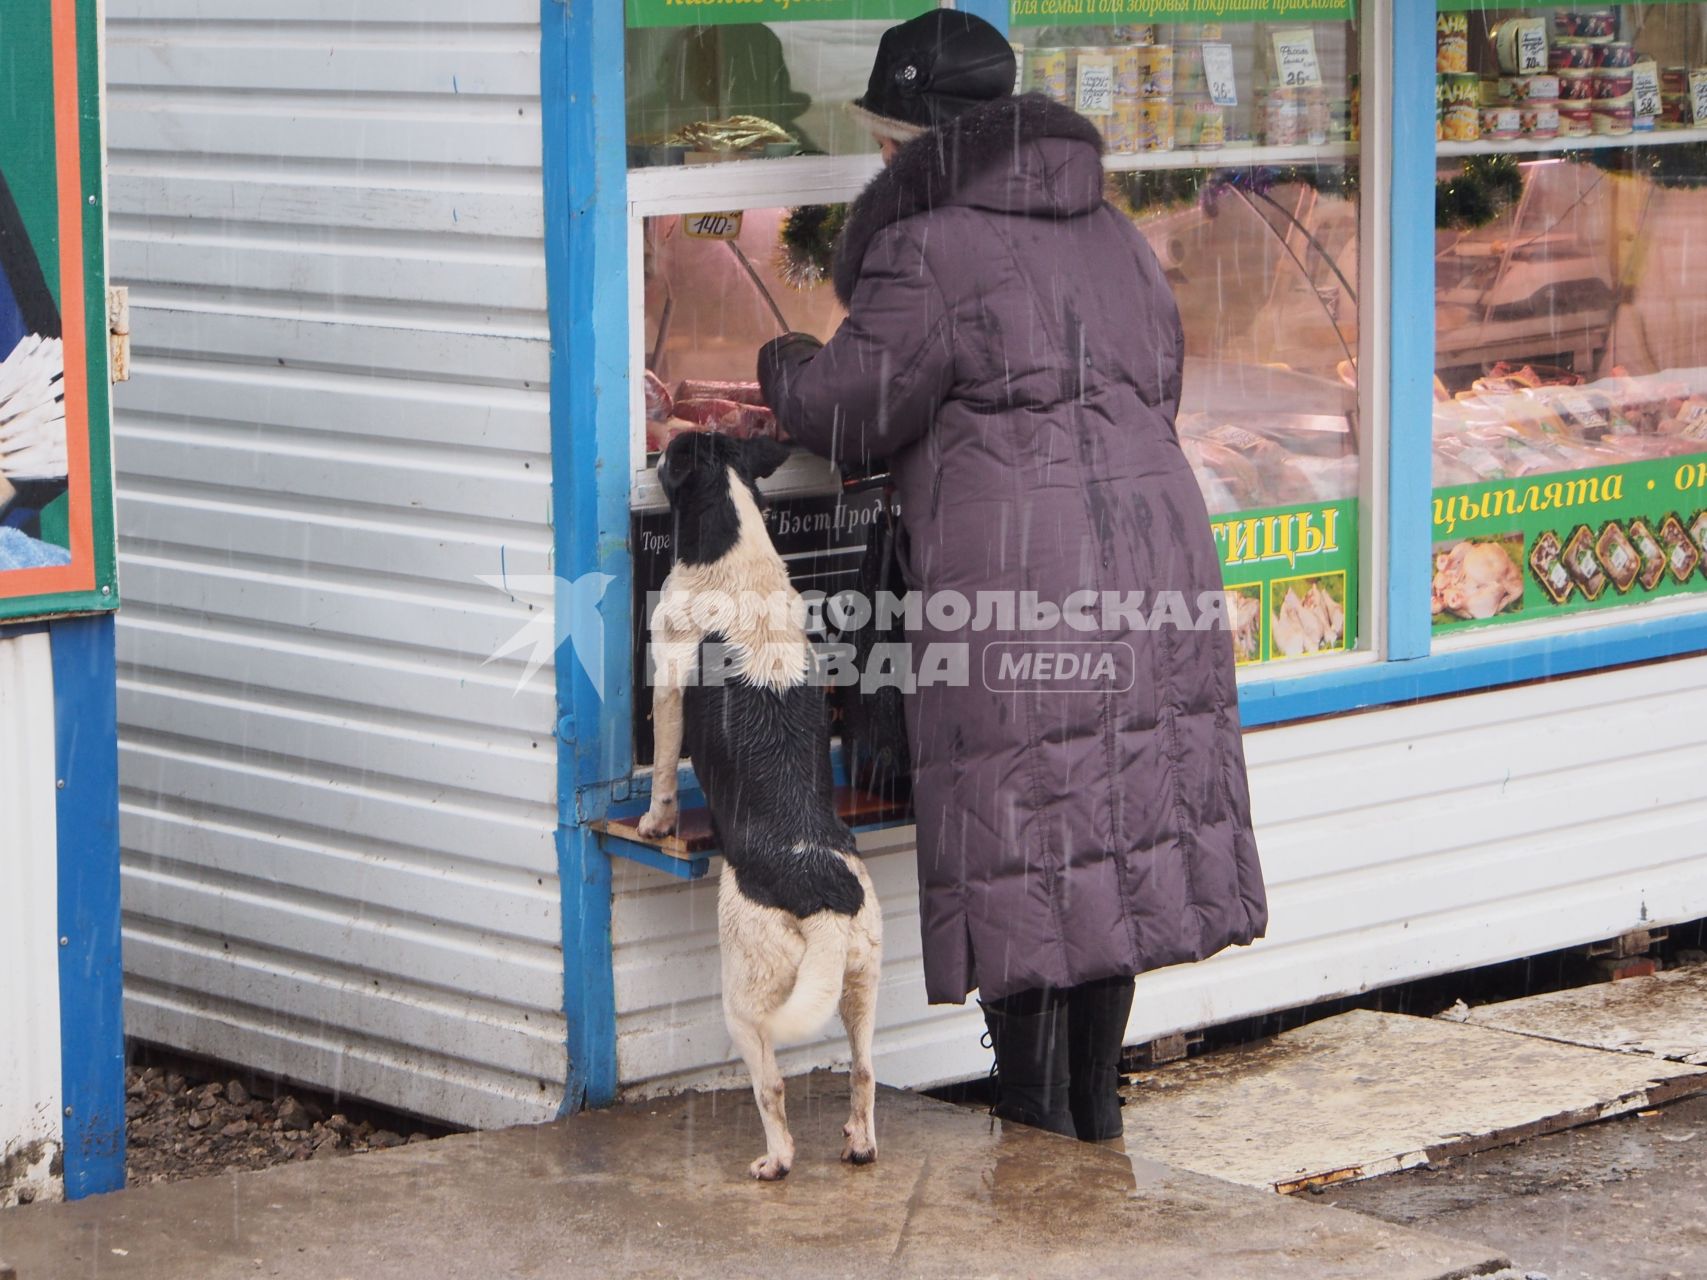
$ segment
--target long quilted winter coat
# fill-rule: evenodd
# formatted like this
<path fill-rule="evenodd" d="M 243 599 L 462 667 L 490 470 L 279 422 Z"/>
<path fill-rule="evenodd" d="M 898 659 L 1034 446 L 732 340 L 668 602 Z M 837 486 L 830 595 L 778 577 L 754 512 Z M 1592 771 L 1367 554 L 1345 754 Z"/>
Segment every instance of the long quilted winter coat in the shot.
<path fill-rule="evenodd" d="M 762 352 L 759 373 L 782 424 L 812 450 L 853 463 L 887 458 L 900 492 L 908 586 L 927 593 L 995 591 L 1071 607 L 1073 592 L 1093 592 L 1096 631 L 962 628 L 951 607 L 911 636 L 916 661 L 932 642 L 970 646 L 965 683 L 925 685 L 909 698 L 926 982 L 931 1002 L 962 1002 L 975 987 L 985 999 L 1196 960 L 1262 935 L 1268 910 L 1251 826 L 1230 633 L 1199 602 L 1219 600 L 1220 568 L 1203 501 L 1173 430 L 1184 360 L 1179 315 L 1153 254 L 1127 218 L 1104 202 L 1099 136 L 1087 120 L 1038 96 L 994 101 L 905 146 L 851 209 L 833 273 L 849 317 L 828 344 L 785 339 Z M 1110 646 L 1120 677 L 1073 693 L 1058 680 L 1002 678 L 1002 652 L 1086 651 L 1087 640 Z M 1104 617 L 1103 599 L 1144 591 L 1142 613 Z M 1189 609 L 1165 608 L 1159 626 L 1151 608 L 1173 591 Z"/>

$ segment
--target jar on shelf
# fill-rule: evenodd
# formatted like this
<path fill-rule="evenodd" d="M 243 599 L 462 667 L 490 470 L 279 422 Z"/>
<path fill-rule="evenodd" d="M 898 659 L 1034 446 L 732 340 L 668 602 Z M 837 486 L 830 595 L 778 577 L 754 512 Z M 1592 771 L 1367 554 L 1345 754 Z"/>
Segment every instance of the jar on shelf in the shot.
<path fill-rule="evenodd" d="M 1460 74 L 1469 71 L 1468 52 L 1468 14 L 1460 12 L 1442 12 L 1437 15 L 1437 74 Z"/>

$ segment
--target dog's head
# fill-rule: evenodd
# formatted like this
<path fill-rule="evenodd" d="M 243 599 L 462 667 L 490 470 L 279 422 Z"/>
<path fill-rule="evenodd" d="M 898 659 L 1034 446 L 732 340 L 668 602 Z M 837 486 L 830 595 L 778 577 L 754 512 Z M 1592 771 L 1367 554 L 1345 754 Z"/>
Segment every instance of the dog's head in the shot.
<path fill-rule="evenodd" d="M 677 558 L 687 563 L 706 563 L 719 559 L 733 547 L 739 536 L 739 518 L 732 485 L 739 483 L 759 502 L 757 481 L 773 473 L 790 454 L 787 447 L 769 438 L 741 439 L 709 431 L 682 433 L 669 443 L 658 465 L 658 478 L 675 516 Z"/>

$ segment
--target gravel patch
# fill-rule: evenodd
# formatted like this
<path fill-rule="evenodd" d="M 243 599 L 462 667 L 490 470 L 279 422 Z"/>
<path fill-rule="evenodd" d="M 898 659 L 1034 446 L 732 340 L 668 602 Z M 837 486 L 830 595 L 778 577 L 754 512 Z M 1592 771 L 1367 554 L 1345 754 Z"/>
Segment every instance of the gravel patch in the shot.
<path fill-rule="evenodd" d="M 290 1093 L 258 1098 L 239 1079 L 196 1081 L 168 1068 L 131 1066 L 127 1071 L 127 1181 L 131 1186 L 268 1167 L 298 1160 L 335 1158 L 424 1141 L 442 1132 L 400 1115 L 368 1112 L 355 1116 L 332 1110 L 329 1100 Z"/>

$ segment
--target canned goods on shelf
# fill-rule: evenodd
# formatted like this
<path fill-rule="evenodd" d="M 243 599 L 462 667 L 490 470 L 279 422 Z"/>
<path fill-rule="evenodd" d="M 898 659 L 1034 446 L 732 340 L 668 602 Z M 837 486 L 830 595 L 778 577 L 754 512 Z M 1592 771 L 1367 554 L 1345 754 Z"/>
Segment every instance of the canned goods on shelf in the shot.
<path fill-rule="evenodd" d="M 1521 129 L 1524 134 L 1538 140 L 1556 139 L 1560 128 L 1560 117 L 1558 108 L 1554 103 L 1528 105 L 1523 108 L 1521 114 Z"/>
<path fill-rule="evenodd" d="M 1500 70 L 1507 73 L 1529 74 L 1545 70 L 1549 66 L 1545 19 L 1540 18 L 1513 17 L 1499 20 L 1489 32 L 1495 59 Z"/>
<path fill-rule="evenodd" d="M 1632 132 L 1634 127 L 1634 107 L 1628 102 L 1601 101 L 1596 103 L 1592 110 L 1592 130 L 1593 134 L 1620 136 Z"/>
<path fill-rule="evenodd" d="M 1030 83 L 1032 90 L 1061 103 L 1069 102 L 1069 51 L 1064 48 L 1038 48 L 1033 51 L 1029 60 Z"/>
<path fill-rule="evenodd" d="M 1597 56 L 1596 66 L 1603 68 L 1625 68 L 1634 66 L 1637 60 L 1637 54 L 1633 45 L 1627 42 L 1609 42 L 1595 47 Z"/>
<path fill-rule="evenodd" d="M 1593 68 L 1597 64 L 1598 56 L 1594 45 L 1586 41 L 1561 39 L 1553 43 L 1549 50 L 1548 59 L 1549 67 L 1554 70 Z"/>
<path fill-rule="evenodd" d="M 1463 73 L 1468 71 L 1468 14 L 1447 12 L 1437 15 L 1437 74 Z"/>
<path fill-rule="evenodd" d="M 1559 98 L 1563 101 L 1590 101 L 1595 95 L 1595 75 L 1593 71 L 1577 69 L 1566 69 L 1558 72 L 1559 90 Z"/>
<path fill-rule="evenodd" d="M 1522 126 L 1521 110 L 1514 106 L 1486 106 L 1481 109 L 1479 124 L 1481 137 L 1496 140 L 1512 140 L 1520 137 Z"/>
<path fill-rule="evenodd" d="M 1115 44 L 1134 45 L 1150 45 L 1156 43 L 1156 27 L 1152 24 L 1121 24 L 1112 28 L 1111 39 Z"/>
<path fill-rule="evenodd" d="M 1176 143 L 1182 147 L 1198 149 L 1218 149 L 1226 142 L 1226 127 L 1225 110 L 1221 105 L 1213 103 L 1205 96 L 1175 101 L 1174 124 Z"/>
<path fill-rule="evenodd" d="M 1599 100 L 1621 100 L 1633 94 L 1634 79 L 1630 69 L 1608 69 L 1596 73 L 1593 83 L 1594 99 Z"/>
<path fill-rule="evenodd" d="M 1555 12 L 1553 16 L 1553 29 L 1556 36 L 1601 41 L 1613 39 L 1618 32 L 1618 19 L 1616 9 L 1603 7 L 1587 10 Z"/>
<path fill-rule="evenodd" d="M 1116 46 L 1109 51 L 1113 59 L 1113 81 L 1116 101 L 1134 100 L 1140 95 L 1140 49 L 1133 46 Z"/>
<path fill-rule="evenodd" d="M 1562 102 L 1558 108 L 1560 137 L 1585 137 L 1592 133 L 1593 109 L 1589 103 Z"/>

